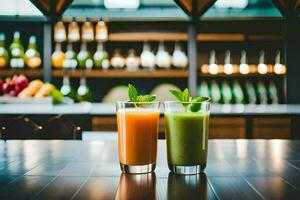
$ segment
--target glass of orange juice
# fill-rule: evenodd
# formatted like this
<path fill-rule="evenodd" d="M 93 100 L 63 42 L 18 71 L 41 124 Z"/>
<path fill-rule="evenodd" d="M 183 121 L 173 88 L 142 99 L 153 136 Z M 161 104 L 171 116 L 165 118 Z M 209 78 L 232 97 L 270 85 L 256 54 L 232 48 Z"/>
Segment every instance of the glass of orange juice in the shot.
<path fill-rule="evenodd" d="M 116 104 L 117 115 L 118 135 L 118 145 L 120 166 L 122 171 L 126 173 L 146 173 L 153 172 L 156 166 L 157 148 L 158 130 L 160 110 L 160 102 L 156 101 L 152 102 L 139 102 L 117 101 Z"/>

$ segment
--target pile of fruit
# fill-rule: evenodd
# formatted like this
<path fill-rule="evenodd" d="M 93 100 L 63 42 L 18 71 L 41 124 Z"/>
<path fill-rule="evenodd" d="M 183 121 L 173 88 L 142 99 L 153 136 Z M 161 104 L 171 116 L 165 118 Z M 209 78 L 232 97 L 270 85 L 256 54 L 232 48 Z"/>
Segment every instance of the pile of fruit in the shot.
<path fill-rule="evenodd" d="M 20 74 L 22 75 L 15 75 L 11 78 L 6 78 L 4 82 L 1 78 L 0 81 L 0 96 L 5 95 L 6 95 L 18 98 L 28 98 L 32 97 L 37 98 L 41 98 L 51 96 L 53 101 L 53 103 L 58 103 L 62 102 L 63 98 L 63 96 L 60 91 L 55 88 L 55 86 L 49 83 L 45 83 L 40 80 L 37 79 L 30 82 L 28 80 L 25 75 Z"/>

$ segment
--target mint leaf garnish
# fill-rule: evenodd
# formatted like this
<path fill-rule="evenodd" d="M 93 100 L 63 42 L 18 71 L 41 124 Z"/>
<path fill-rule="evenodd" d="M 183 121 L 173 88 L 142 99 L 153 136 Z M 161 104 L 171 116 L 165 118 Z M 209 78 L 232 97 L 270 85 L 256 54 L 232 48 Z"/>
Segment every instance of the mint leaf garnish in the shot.
<path fill-rule="evenodd" d="M 198 112 L 201 108 L 201 104 L 199 103 L 206 101 L 210 101 L 210 98 L 208 97 L 199 97 L 193 98 L 191 97 L 188 89 L 187 88 L 182 92 L 179 90 L 170 90 L 170 93 L 174 95 L 177 99 L 180 103 L 181 102 L 184 107 L 186 112 L 190 111 L 191 112 Z"/>
<path fill-rule="evenodd" d="M 143 103 L 151 102 L 155 101 L 156 97 L 156 95 L 149 95 L 151 94 L 143 95 L 139 95 L 137 90 L 133 85 L 129 84 L 128 85 L 128 94 L 129 100 L 130 102 Z M 139 104 L 137 105 L 142 105 L 140 104 Z"/>
<path fill-rule="evenodd" d="M 137 89 L 132 85 L 130 84 L 128 84 L 128 93 L 129 101 L 134 102 L 136 102 L 138 95 Z"/>

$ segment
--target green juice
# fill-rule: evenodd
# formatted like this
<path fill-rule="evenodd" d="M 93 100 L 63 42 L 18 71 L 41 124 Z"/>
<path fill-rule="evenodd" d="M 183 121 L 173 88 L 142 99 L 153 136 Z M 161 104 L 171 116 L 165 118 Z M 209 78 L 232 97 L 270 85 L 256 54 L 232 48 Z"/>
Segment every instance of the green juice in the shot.
<path fill-rule="evenodd" d="M 166 127 L 167 151 L 168 160 L 169 168 L 173 165 L 180 166 L 191 166 L 200 165 L 202 170 L 205 168 L 207 159 L 208 142 L 209 114 L 198 113 L 188 112 L 175 112 L 173 113 L 165 113 Z"/>

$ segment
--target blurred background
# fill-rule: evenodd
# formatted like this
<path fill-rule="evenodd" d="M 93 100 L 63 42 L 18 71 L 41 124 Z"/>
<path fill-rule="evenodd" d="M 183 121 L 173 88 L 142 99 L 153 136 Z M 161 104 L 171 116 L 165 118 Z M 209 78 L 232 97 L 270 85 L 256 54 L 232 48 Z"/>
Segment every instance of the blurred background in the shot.
<path fill-rule="evenodd" d="M 300 95 L 297 91 L 299 58 L 298 19 L 299 1 L 287 2 L 276 0 L 209 0 L 197 1 L 193 6 L 192 1 L 178 0 L 59 0 L 55 1 L 39 0 L 2 0 L 0 11 L 0 100 L 3 119 L 7 120 L 7 115 L 12 115 L 9 105 L 48 105 L 50 114 L 39 109 L 40 114 L 46 115 L 67 114 L 60 110 L 56 111 L 60 105 L 70 112 L 71 106 L 81 102 L 92 102 L 88 108 L 71 108 L 77 111 L 88 109 L 87 120 L 73 114 L 71 122 L 78 121 L 86 130 L 107 131 L 115 130 L 113 102 L 127 98 L 127 83 L 133 84 L 143 93 L 156 93 L 160 101 L 173 99 L 166 91 L 175 88 L 183 89 L 188 86 L 193 95 L 210 96 L 215 106 L 212 112 L 212 138 L 293 138 L 298 126 L 292 124 L 299 119 L 286 110 L 291 109 L 280 105 L 300 103 Z M 29 118 L 39 125 L 45 121 L 39 122 L 34 118 L 41 118 L 33 110 L 27 111 L 30 115 Z M 25 110 L 14 111 L 14 116 L 25 115 Z M 266 128 L 270 133 L 261 135 Z M 53 109 L 52 103 L 59 105 Z"/>

